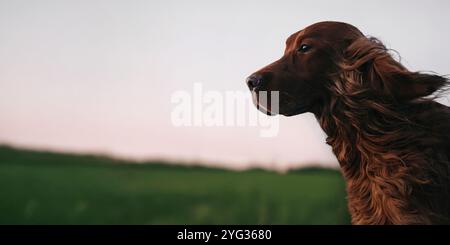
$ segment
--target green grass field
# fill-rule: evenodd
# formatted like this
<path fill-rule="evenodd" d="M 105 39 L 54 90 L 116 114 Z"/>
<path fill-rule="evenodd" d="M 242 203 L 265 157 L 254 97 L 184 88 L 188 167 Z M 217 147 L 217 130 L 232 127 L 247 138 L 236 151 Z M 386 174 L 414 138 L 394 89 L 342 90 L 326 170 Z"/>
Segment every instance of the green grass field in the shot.
<path fill-rule="evenodd" d="M 167 165 L 157 162 L 145 164 L 129 164 L 125 161 L 115 160 L 106 157 L 52 153 L 13 149 L 5 146 L 0 147 L 0 224 L 349 224 L 349 219 L 346 204 L 343 180 L 338 171 L 319 169 L 307 169 L 283 174 L 262 170 L 232 171 L 201 167 L 190 167 Z"/>

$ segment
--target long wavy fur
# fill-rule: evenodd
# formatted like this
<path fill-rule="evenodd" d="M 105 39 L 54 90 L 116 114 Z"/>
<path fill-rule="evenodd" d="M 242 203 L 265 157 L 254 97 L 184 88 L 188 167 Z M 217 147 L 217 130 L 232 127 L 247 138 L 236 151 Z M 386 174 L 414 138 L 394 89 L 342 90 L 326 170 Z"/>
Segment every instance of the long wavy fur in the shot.
<path fill-rule="evenodd" d="M 450 108 L 433 101 L 429 96 L 449 85 L 449 80 L 443 76 L 409 71 L 391 56 L 388 49 L 379 41 L 373 38 L 361 37 L 352 43 L 336 60 L 336 71 L 332 75 L 327 87 L 329 94 L 325 100 L 318 119 L 328 136 L 327 143 L 331 145 L 341 165 L 342 171 L 347 183 L 348 202 L 353 224 L 438 224 L 450 222 Z"/>

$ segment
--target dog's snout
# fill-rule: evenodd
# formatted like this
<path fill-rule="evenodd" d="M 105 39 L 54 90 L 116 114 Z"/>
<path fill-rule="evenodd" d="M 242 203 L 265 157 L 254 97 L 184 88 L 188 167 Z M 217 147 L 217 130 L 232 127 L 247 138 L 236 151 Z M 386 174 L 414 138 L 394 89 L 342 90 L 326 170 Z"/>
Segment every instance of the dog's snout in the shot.
<path fill-rule="evenodd" d="M 256 90 L 260 87 L 263 82 L 263 79 L 262 75 L 256 73 L 254 74 L 253 74 L 246 79 L 247 84 L 250 90 Z"/>

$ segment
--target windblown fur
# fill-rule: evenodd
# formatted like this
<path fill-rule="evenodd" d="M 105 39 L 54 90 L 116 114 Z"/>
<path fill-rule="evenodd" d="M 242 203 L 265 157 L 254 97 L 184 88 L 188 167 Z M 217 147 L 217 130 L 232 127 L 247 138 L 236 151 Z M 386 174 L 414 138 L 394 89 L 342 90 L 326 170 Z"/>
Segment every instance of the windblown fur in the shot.
<path fill-rule="evenodd" d="M 331 146 L 340 163 L 347 185 L 349 210 L 354 224 L 430 224 L 449 223 L 450 211 L 450 109 L 428 98 L 422 98 L 447 85 L 448 80 L 442 76 L 410 72 L 393 59 L 386 48 L 377 40 L 364 37 L 352 44 L 338 63 L 339 68 L 328 88 L 329 94 L 318 118 L 322 127 L 329 136 L 327 141 Z"/>

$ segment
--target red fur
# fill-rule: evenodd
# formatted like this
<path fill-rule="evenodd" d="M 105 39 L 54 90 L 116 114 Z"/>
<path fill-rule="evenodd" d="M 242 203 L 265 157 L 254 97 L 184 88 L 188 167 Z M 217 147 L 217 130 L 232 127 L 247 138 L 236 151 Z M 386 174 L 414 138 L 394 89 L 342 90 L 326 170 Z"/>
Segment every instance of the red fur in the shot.
<path fill-rule="evenodd" d="M 321 126 L 328 136 L 327 141 L 339 161 L 347 186 L 349 210 L 354 224 L 449 224 L 450 217 L 450 108 L 435 102 L 428 96 L 448 85 L 448 79 L 438 75 L 410 71 L 396 61 L 382 43 L 376 39 L 366 37 L 356 28 L 348 24 L 336 22 L 321 22 L 308 27 L 294 34 L 288 39 L 285 54 L 282 58 L 257 72 L 265 80 L 258 90 L 276 90 L 289 99 L 280 100 L 280 114 L 290 116 L 306 112 L 314 113 Z M 306 52 L 298 51 L 298 47 L 306 43 L 312 47 Z"/>

